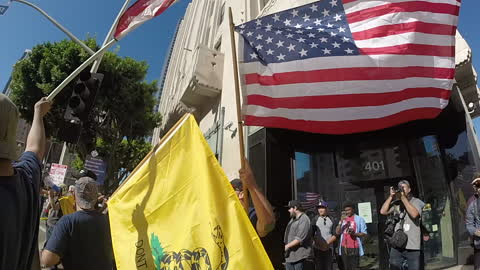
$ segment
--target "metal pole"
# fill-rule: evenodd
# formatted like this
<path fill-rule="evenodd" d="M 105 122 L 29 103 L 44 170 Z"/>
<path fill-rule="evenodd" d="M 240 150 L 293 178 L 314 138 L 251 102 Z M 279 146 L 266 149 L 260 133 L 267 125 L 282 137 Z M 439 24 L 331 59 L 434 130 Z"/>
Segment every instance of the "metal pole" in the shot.
<path fill-rule="evenodd" d="M 130 0 L 126 0 L 123 6 L 119 12 L 106 37 L 102 45 L 102 47 L 106 45 L 112 38 L 118 23 L 121 17 L 125 11 L 128 7 L 128 5 L 130 2 Z M 104 53 L 102 53 L 94 63 L 91 69 L 91 73 L 95 73 L 97 72 L 103 57 Z"/>
<path fill-rule="evenodd" d="M 66 86 L 79 74 L 89 65 L 99 57 L 99 55 L 105 51 L 113 45 L 117 40 L 113 39 L 95 53 L 89 58 L 72 73 L 55 89 L 51 92 L 47 98 L 50 101 L 52 101 L 58 93 L 62 91 L 65 86 Z"/>
<path fill-rule="evenodd" d="M 93 55 L 95 53 L 92 49 L 87 46 L 64 27 L 55 20 L 44 11 L 35 5 L 24 0 L 11 0 L 21 3 L 25 4 L 37 10 L 49 20 L 62 31 L 68 36 L 76 43 L 86 50 L 89 54 Z"/>

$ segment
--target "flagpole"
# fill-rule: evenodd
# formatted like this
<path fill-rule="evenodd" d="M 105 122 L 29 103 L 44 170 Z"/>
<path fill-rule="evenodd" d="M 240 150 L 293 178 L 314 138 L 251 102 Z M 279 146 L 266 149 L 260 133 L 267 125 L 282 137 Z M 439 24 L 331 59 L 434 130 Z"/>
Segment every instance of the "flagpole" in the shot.
<path fill-rule="evenodd" d="M 113 39 L 96 52 L 82 64 L 74 71 L 56 88 L 48 95 L 47 100 L 52 101 L 55 97 L 55 96 L 59 94 L 64 88 L 66 86 L 79 74 L 89 65 L 98 58 L 100 54 L 101 54 L 109 48 L 114 44 L 115 44 L 117 40 Z"/>
<path fill-rule="evenodd" d="M 118 14 L 109 31 L 105 38 L 104 43 L 103 41 L 102 47 L 106 45 L 112 38 L 115 31 L 118 23 L 123 14 L 128 7 L 128 3 L 129 4 L 131 0 L 125 0 L 124 4 Z M 96 73 L 97 72 L 101 62 L 104 55 L 104 53 L 102 53 L 94 63 L 92 67 L 90 72 L 92 73 Z"/>
<path fill-rule="evenodd" d="M 233 16 L 231 7 L 229 7 L 229 24 L 230 34 L 233 65 L 234 79 L 235 85 L 236 107 L 237 111 L 238 127 L 239 140 L 240 152 L 241 166 L 243 170 L 246 166 L 245 165 L 245 154 L 244 131 L 241 110 L 241 104 L 240 95 L 241 97 L 240 88 L 240 84 L 238 68 L 238 63 L 236 45 L 235 41 L 234 28 Z M 248 190 L 245 184 L 246 183 L 242 183 L 244 195 L 243 206 L 247 211 L 249 207 L 249 197 Z"/>

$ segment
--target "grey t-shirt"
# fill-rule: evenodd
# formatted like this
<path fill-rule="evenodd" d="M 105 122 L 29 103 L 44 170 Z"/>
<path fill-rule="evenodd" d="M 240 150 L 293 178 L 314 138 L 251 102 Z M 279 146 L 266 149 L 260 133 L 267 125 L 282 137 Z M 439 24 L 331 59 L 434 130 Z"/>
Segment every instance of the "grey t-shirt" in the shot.
<path fill-rule="evenodd" d="M 327 216 L 325 217 L 319 216 L 316 223 L 316 228 L 317 226 L 318 230 L 315 235 L 315 241 L 318 242 L 327 242 L 333 236 L 334 232 L 334 223 L 331 217 Z"/>
<path fill-rule="evenodd" d="M 405 216 L 405 220 L 403 226 L 404 231 L 408 237 L 408 241 L 406 247 L 407 250 L 420 250 L 421 246 L 421 227 L 420 227 L 422 211 L 425 203 L 418 198 L 412 197 L 409 202 L 416 208 L 419 213 L 419 218 L 412 220 L 408 214 Z M 396 226 L 395 230 L 399 230 L 401 221 Z M 401 217 L 405 214 L 402 212 Z"/>
<path fill-rule="evenodd" d="M 286 252 L 285 258 L 286 262 L 293 263 L 301 260 L 310 257 L 311 253 L 311 247 L 310 224 L 310 220 L 306 214 L 302 214 L 297 218 L 292 218 L 288 224 L 285 233 L 284 239 L 284 243 L 287 244 L 294 240 L 298 240 L 302 243 L 290 249 Z"/>

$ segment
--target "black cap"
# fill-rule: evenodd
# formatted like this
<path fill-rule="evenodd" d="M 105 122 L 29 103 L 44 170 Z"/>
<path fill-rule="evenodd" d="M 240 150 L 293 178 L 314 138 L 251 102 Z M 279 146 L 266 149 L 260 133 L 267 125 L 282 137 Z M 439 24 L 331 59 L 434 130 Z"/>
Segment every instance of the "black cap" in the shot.
<path fill-rule="evenodd" d="M 85 177 L 89 177 L 96 181 L 97 180 L 97 176 L 96 175 L 93 171 L 86 169 L 82 169 L 79 173 L 79 178 Z"/>
<path fill-rule="evenodd" d="M 234 179 L 230 182 L 234 190 L 241 191 L 243 190 L 243 185 L 240 179 L 236 178 L 237 179 Z"/>
<path fill-rule="evenodd" d="M 291 202 L 290 200 L 287 206 L 289 208 L 298 207 L 296 208 L 301 208 L 301 205 L 299 201 L 295 200 L 291 200 Z"/>

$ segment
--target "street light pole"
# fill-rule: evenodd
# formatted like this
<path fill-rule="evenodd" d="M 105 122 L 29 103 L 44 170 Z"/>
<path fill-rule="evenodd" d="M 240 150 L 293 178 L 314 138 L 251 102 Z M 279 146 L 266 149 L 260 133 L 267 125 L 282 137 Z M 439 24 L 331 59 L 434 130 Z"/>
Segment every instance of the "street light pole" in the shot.
<path fill-rule="evenodd" d="M 37 6 L 31 3 L 24 0 L 11 0 L 13 1 L 25 4 L 37 10 L 56 26 L 76 43 L 82 47 L 84 49 L 92 56 L 95 52 L 70 32 L 44 11 Z"/>

